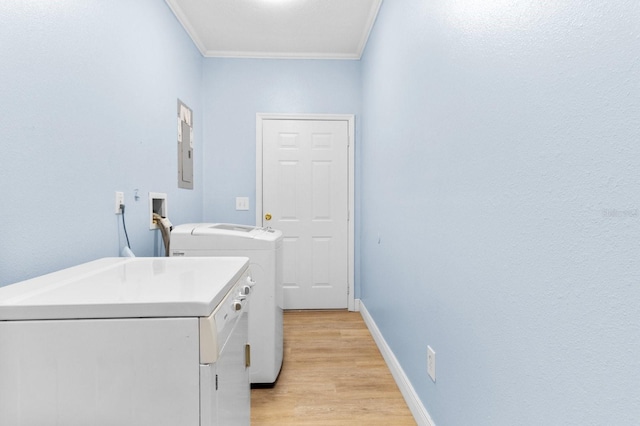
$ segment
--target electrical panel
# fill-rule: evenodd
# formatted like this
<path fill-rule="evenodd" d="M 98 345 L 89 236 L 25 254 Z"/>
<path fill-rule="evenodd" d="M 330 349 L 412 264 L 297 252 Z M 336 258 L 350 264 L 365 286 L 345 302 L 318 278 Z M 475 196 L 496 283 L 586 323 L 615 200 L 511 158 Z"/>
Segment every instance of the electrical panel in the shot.
<path fill-rule="evenodd" d="M 193 189 L 193 113 L 191 109 L 178 98 L 177 105 L 178 115 L 177 119 L 178 123 L 178 188 Z"/>

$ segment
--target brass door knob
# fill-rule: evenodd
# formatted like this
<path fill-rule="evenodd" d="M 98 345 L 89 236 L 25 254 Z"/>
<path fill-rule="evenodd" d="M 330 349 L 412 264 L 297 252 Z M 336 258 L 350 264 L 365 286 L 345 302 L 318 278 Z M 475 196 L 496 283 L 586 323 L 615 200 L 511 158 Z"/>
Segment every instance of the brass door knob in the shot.
<path fill-rule="evenodd" d="M 272 219 L 272 215 L 270 213 L 266 213 L 264 217 L 266 221 L 270 221 Z"/>

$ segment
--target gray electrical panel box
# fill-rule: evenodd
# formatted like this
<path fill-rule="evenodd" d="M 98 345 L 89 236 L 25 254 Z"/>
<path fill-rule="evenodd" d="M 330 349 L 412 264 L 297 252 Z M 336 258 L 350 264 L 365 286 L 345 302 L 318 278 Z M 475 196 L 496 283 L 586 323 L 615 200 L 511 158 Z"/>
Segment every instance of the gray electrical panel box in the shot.
<path fill-rule="evenodd" d="M 193 189 L 193 114 L 191 109 L 178 98 L 177 104 L 178 140 L 178 188 Z"/>

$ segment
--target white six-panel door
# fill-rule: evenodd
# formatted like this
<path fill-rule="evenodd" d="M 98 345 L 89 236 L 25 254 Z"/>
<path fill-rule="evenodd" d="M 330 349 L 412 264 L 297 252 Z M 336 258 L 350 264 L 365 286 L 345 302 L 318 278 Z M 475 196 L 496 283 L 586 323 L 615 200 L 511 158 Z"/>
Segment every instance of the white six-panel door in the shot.
<path fill-rule="evenodd" d="M 269 119 L 262 122 L 262 225 L 280 229 L 284 234 L 283 249 L 284 266 L 283 275 L 285 309 L 315 309 L 344 308 L 348 307 L 349 191 L 349 120 L 305 120 Z"/>

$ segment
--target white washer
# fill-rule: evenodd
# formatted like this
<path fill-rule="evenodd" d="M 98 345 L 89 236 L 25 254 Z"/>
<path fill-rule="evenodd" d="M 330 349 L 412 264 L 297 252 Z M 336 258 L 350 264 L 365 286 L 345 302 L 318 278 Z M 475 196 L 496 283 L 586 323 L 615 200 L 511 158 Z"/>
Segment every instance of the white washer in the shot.
<path fill-rule="evenodd" d="M 252 275 L 257 284 L 253 289 L 251 309 L 249 316 L 249 338 L 252 356 L 250 372 L 251 384 L 274 384 L 281 369 L 283 358 L 283 298 L 282 275 L 282 232 L 278 230 L 241 225 L 216 223 L 200 223 L 175 226 L 172 231 L 170 249 L 171 256 L 245 256 L 249 258 Z"/>
<path fill-rule="evenodd" d="M 247 351 L 248 326 L 247 315 L 250 278 L 247 258 L 106 258 L 0 288 L 0 425 L 65 425 L 188 426 L 250 425 L 250 388 Z"/>

